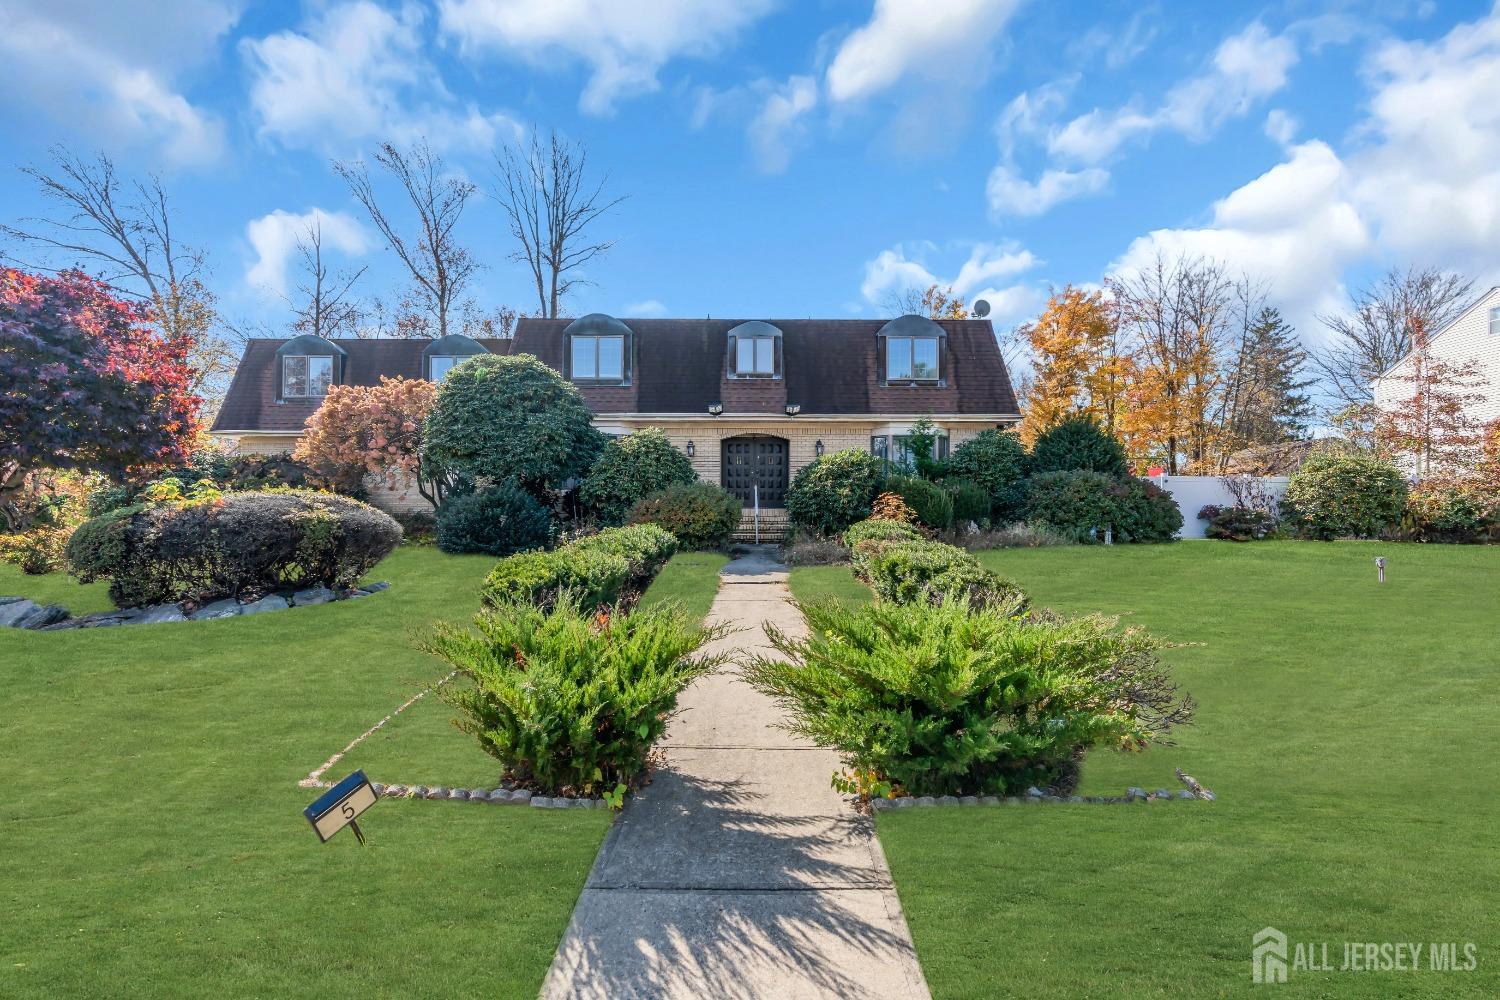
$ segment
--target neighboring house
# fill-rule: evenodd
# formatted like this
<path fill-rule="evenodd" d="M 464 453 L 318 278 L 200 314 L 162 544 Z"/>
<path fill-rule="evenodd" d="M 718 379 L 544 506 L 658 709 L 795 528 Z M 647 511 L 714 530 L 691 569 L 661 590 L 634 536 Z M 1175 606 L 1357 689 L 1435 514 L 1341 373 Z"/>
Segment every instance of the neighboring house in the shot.
<path fill-rule="evenodd" d="M 482 353 L 534 355 L 577 385 L 602 431 L 615 435 L 658 426 L 688 455 L 702 480 L 721 485 L 748 505 L 757 494 L 762 508 L 782 508 L 792 475 L 822 453 L 855 447 L 892 460 L 903 458 L 905 437 L 915 421 L 927 415 L 939 427 L 938 457 L 985 428 L 1010 426 L 1021 418 L 991 324 L 985 320 L 932 320 L 911 314 L 894 320 L 758 320 L 620 319 L 597 313 L 574 320 L 520 319 L 513 340 L 475 340 L 456 334 L 437 340 L 322 340 L 310 336 L 250 341 L 211 432 L 218 438 L 236 441 L 239 452 L 269 454 L 291 450 L 331 384 L 377 385 L 380 376 L 438 379 L 466 357 Z M 393 491 L 373 487 L 372 499 L 388 509 L 422 509 L 425 504 L 415 490 Z"/>
<path fill-rule="evenodd" d="M 1484 398 L 1469 408 L 1469 415 L 1482 423 L 1500 418 L 1500 285 L 1490 289 L 1454 320 L 1429 338 L 1427 351 L 1429 356 L 1438 358 L 1452 365 L 1461 365 L 1477 361 L 1488 385 L 1481 390 Z M 1400 380 L 1402 376 L 1410 377 L 1413 356 L 1409 354 L 1373 382 L 1374 402 L 1383 407 L 1410 396 L 1413 389 L 1411 383 Z"/>

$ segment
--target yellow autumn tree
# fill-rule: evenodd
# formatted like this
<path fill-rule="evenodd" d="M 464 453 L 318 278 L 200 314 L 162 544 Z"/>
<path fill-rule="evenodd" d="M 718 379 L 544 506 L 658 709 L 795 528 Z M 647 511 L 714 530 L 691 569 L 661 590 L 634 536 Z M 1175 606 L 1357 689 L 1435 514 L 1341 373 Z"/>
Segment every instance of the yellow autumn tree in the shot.
<path fill-rule="evenodd" d="M 1023 417 L 1019 433 L 1029 448 L 1041 432 L 1078 413 L 1089 416 L 1114 434 L 1120 415 L 1120 406 L 1132 377 L 1132 359 L 1121 351 L 1114 309 L 1099 291 L 1088 292 L 1070 285 L 1052 294 L 1040 318 L 1022 328 L 1021 333 L 1030 346 L 1034 363 L 1032 379 L 1023 391 Z"/>

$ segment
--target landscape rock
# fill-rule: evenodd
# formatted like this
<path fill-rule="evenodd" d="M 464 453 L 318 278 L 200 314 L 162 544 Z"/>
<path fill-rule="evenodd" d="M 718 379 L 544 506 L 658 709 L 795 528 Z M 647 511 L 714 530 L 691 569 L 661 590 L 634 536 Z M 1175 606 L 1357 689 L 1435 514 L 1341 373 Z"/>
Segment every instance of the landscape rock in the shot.
<path fill-rule="evenodd" d="M 332 590 L 326 587 L 315 587 L 297 591 L 292 596 L 291 602 L 293 606 L 303 606 L 324 604 L 336 600 L 337 596 Z"/>
<path fill-rule="evenodd" d="M 915 807 L 916 803 L 915 800 L 908 796 L 893 800 L 893 806 L 898 809 Z"/>
<path fill-rule="evenodd" d="M 1179 799 L 1192 800 L 1196 798 L 1190 791 L 1184 789 L 1177 792 L 1175 796 Z"/>
<path fill-rule="evenodd" d="M 466 789 L 454 788 L 448 791 L 447 798 L 451 800 L 467 800 L 470 794 Z"/>
<path fill-rule="evenodd" d="M 129 624 L 151 624 L 181 621 L 185 620 L 185 616 L 180 605 L 173 603 L 146 608 L 127 620 Z"/>
<path fill-rule="evenodd" d="M 406 787 L 402 785 L 397 784 L 386 786 L 382 794 L 387 797 L 399 798 L 404 796 L 407 791 Z"/>
<path fill-rule="evenodd" d="M 1168 790 L 1164 788 L 1157 788 L 1153 794 L 1160 799 L 1167 799 L 1171 798 L 1172 793 Z"/>
<path fill-rule="evenodd" d="M 487 800 L 491 803 L 505 804 L 511 802 L 511 792 L 503 788 L 498 788 L 488 793 Z"/>
<path fill-rule="evenodd" d="M 1147 798 L 1147 794 L 1144 789 L 1132 786 L 1126 789 L 1126 800 L 1139 800 L 1143 801 Z"/>
<path fill-rule="evenodd" d="M 69 613 L 66 607 L 58 604 L 50 604 L 38 607 L 33 604 L 33 610 L 11 624 L 14 627 L 33 630 L 38 630 L 50 625 L 61 622 L 69 617 Z"/>
<path fill-rule="evenodd" d="M 994 806 L 1000 804 L 1000 798 L 996 796 L 982 796 L 978 798 L 980 804 L 986 806 Z"/>
<path fill-rule="evenodd" d="M 915 803 L 917 806 L 924 807 L 930 807 L 936 805 L 936 798 L 932 796 L 921 796 L 916 798 Z"/>
<path fill-rule="evenodd" d="M 364 585 L 361 589 L 368 593 L 372 593 L 387 590 L 391 585 L 385 581 L 378 581 Z"/>
<path fill-rule="evenodd" d="M 959 800 L 956 796 L 946 795 L 938 798 L 938 805 L 955 806 L 959 804 Z"/>
<path fill-rule="evenodd" d="M 6 596 L 0 595 L 0 606 L 25 600 L 26 598 L 19 596 Z"/>
<path fill-rule="evenodd" d="M 0 626 L 13 627 L 25 627 L 18 624 L 26 616 L 39 609 L 39 605 L 28 599 L 22 598 L 0 605 Z"/>
<path fill-rule="evenodd" d="M 445 787 L 439 786 L 434 786 L 427 789 L 424 796 L 427 799 L 434 800 L 447 798 L 448 791 Z"/>
<path fill-rule="evenodd" d="M 240 614 L 241 604 L 232 598 L 226 598 L 206 605 L 193 612 L 189 617 L 192 620 L 210 620 L 230 617 Z"/>
<path fill-rule="evenodd" d="M 534 795 L 531 791 L 524 789 L 519 789 L 511 791 L 511 801 L 520 804 L 527 804 Z"/>
<path fill-rule="evenodd" d="M 550 797 L 542 796 L 534 796 L 530 799 L 529 806 L 539 808 L 550 808 L 552 803 Z"/>
<path fill-rule="evenodd" d="M 409 797 L 418 798 L 426 798 L 427 786 L 415 785 L 408 790 Z"/>
<path fill-rule="evenodd" d="M 468 801 L 483 803 L 487 801 L 489 790 L 481 789 L 471 789 L 468 794 Z"/>
<path fill-rule="evenodd" d="M 253 602 L 241 605 L 240 613 L 244 615 L 251 615 L 266 612 L 284 610 L 290 607 L 286 599 L 279 595 L 271 594 Z"/>
<path fill-rule="evenodd" d="M 1025 794 L 1027 798 L 1039 799 L 1043 797 L 1044 793 L 1039 788 L 1032 786 L 1027 788 Z"/>
<path fill-rule="evenodd" d="M 886 811 L 894 808 L 892 800 L 884 798 L 876 798 L 871 801 L 871 808 L 875 811 Z"/>
<path fill-rule="evenodd" d="M 975 796 L 964 796 L 959 799 L 959 803 L 964 806 L 977 806 L 979 803 L 979 798 Z"/>

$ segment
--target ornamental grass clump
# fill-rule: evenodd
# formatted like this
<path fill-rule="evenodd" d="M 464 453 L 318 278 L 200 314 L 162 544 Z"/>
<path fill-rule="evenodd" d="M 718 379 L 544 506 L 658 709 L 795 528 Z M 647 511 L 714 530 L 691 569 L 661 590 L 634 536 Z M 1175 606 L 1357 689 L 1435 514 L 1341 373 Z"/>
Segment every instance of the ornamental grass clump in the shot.
<path fill-rule="evenodd" d="M 1140 629 L 1119 629 L 1116 619 L 1094 616 L 1069 619 L 1051 615 L 1016 615 L 1014 607 L 973 608 L 961 598 L 940 604 L 879 602 L 855 608 L 832 602 L 798 605 L 809 627 L 806 639 L 766 626 L 779 658 L 757 657 L 745 671 L 751 684 L 783 705 L 791 719 L 790 730 L 840 754 L 848 770 L 834 778 L 835 787 L 863 795 L 1015 795 L 1034 785 L 1065 795 L 1076 785 L 1079 759 L 1091 747 L 1136 751 L 1166 740 L 1172 729 L 1191 720 L 1193 703 L 1175 688 L 1157 654 L 1161 645 Z"/>
<path fill-rule="evenodd" d="M 629 613 L 596 612 L 566 593 L 547 611 L 522 600 L 504 603 L 478 614 L 473 632 L 440 623 L 424 645 L 461 675 L 441 689 L 444 701 L 459 713 L 453 725 L 476 738 L 481 748 L 502 763 L 506 777 L 540 793 L 588 796 L 620 794 L 641 775 L 649 749 L 662 734 L 682 690 L 697 677 L 721 666 L 727 654 L 705 654 L 702 647 L 726 634 L 724 627 L 695 627 L 679 608 L 660 606 Z"/>

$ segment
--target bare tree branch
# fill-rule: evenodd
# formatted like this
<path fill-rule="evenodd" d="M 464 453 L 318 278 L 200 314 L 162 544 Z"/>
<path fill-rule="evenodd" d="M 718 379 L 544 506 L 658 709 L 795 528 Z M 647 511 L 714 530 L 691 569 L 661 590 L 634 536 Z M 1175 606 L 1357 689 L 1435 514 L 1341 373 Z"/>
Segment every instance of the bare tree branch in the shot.
<path fill-rule="evenodd" d="M 360 305 L 348 297 L 353 286 L 368 268 L 362 267 L 355 271 L 330 274 L 321 257 L 321 220 L 316 217 L 296 243 L 305 277 L 298 289 L 299 301 L 291 303 L 296 319 L 293 328 L 319 337 L 328 338 L 356 330 L 361 316 Z"/>

